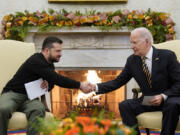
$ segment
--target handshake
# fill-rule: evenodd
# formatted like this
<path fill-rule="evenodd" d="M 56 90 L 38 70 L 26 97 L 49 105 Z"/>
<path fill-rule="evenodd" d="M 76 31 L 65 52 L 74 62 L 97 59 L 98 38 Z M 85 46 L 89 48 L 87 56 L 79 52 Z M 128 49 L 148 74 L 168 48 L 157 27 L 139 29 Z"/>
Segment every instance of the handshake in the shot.
<path fill-rule="evenodd" d="M 80 90 L 84 93 L 87 94 L 96 90 L 96 84 L 93 84 L 89 82 L 81 82 L 80 86 Z"/>

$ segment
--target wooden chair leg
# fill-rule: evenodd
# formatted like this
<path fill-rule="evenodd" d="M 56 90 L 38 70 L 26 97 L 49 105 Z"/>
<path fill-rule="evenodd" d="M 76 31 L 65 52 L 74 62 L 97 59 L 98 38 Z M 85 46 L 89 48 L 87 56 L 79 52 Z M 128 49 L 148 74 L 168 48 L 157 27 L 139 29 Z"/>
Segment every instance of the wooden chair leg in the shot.
<path fill-rule="evenodd" d="M 145 128 L 146 132 L 147 135 L 150 135 L 150 130 L 147 128 Z"/>

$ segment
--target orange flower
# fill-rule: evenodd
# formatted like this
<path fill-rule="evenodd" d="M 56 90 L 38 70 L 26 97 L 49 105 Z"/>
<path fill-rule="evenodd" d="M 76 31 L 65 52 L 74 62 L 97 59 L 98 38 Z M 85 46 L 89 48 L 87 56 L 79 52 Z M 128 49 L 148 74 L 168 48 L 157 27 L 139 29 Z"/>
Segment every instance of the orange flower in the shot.
<path fill-rule="evenodd" d="M 49 18 L 50 21 L 53 21 L 54 20 L 54 16 L 50 15 Z"/>
<path fill-rule="evenodd" d="M 100 123 L 104 125 L 106 127 L 110 127 L 112 124 L 111 120 L 107 119 L 103 119 L 105 120 L 101 120 Z"/>
<path fill-rule="evenodd" d="M 108 129 L 109 128 L 99 128 L 98 131 L 98 133 L 103 135 L 107 133 Z"/>
<path fill-rule="evenodd" d="M 99 21 L 100 19 L 100 17 L 98 16 L 94 16 L 94 21 Z"/>
<path fill-rule="evenodd" d="M 9 16 L 8 15 L 3 17 L 3 21 L 8 21 Z"/>
<path fill-rule="evenodd" d="M 83 125 L 84 123 L 84 125 L 88 125 L 90 122 L 90 118 L 89 117 L 85 117 L 81 116 L 83 117 L 80 116 L 78 117 L 76 117 L 76 123 L 79 123 Z"/>
<path fill-rule="evenodd" d="M 34 17 L 29 17 L 28 19 L 32 22 L 37 23 L 38 21 L 39 20 Z"/>
<path fill-rule="evenodd" d="M 72 25 L 72 21 L 65 21 L 65 26 L 71 26 Z"/>
<path fill-rule="evenodd" d="M 149 16 L 147 16 L 145 17 L 146 23 L 148 26 L 152 26 L 153 25 L 153 21 L 151 17 Z"/>
<path fill-rule="evenodd" d="M 93 23 L 94 19 L 94 17 L 92 16 L 88 16 L 87 21 L 89 23 Z"/>
<path fill-rule="evenodd" d="M 174 31 L 173 27 L 172 27 L 168 29 L 168 32 L 171 34 L 175 33 L 174 32 Z"/>
<path fill-rule="evenodd" d="M 136 15 L 132 18 L 139 19 L 144 19 L 144 15 L 140 14 Z"/>
<path fill-rule="evenodd" d="M 10 29 L 10 28 L 12 24 L 11 22 L 7 22 L 6 24 L 6 28 L 9 29 Z"/>
<path fill-rule="evenodd" d="M 43 14 L 44 17 L 48 17 L 49 15 L 46 13 Z"/>
<path fill-rule="evenodd" d="M 82 24 L 87 23 L 87 17 L 83 16 L 81 17 L 80 18 L 80 23 Z"/>
<path fill-rule="evenodd" d="M 104 24 L 107 24 L 107 20 L 102 20 L 103 25 Z"/>
<path fill-rule="evenodd" d="M 73 19 L 73 23 L 76 24 L 78 24 L 80 22 L 80 18 L 79 17 L 75 17 L 77 18 Z"/>
<path fill-rule="evenodd" d="M 65 118 L 64 120 L 63 118 L 63 123 L 66 124 L 71 124 L 73 122 L 71 118 Z"/>
<path fill-rule="evenodd" d="M 13 17 L 13 15 L 8 15 L 3 17 L 3 21 L 9 22 L 7 21 L 12 21 Z"/>
<path fill-rule="evenodd" d="M 65 133 L 65 135 L 75 135 L 79 133 L 79 127 L 75 127 L 73 128 L 72 128 Z"/>
<path fill-rule="evenodd" d="M 46 17 L 44 18 L 40 20 L 39 21 L 40 26 L 41 25 L 47 22 L 48 22 L 48 17 Z"/>
<path fill-rule="evenodd" d="M 111 26 L 112 24 L 112 22 L 108 22 L 107 25 L 107 26 Z"/>
<path fill-rule="evenodd" d="M 148 21 L 147 22 L 148 26 L 152 26 L 153 24 L 152 19 Z"/>
<path fill-rule="evenodd" d="M 57 26 L 62 27 L 64 24 L 64 20 L 60 21 L 57 23 L 56 24 Z"/>
<path fill-rule="evenodd" d="M 25 23 L 21 20 L 18 21 L 14 23 L 18 26 L 21 26 Z"/>
<path fill-rule="evenodd" d="M 133 16 L 136 12 L 136 10 L 133 10 L 131 13 Z"/>
<path fill-rule="evenodd" d="M 52 135 L 57 135 L 63 132 L 60 130 L 56 130 L 54 131 L 53 131 L 49 134 Z"/>
<path fill-rule="evenodd" d="M 94 24 L 98 26 L 102 25 L 102 22 L 97 22 Z"/>
<path fill-rule="evenodd" d="M 5 37 L 7 38 L 10 37 L 10 31 L 8 29 L 5 33 Z"/>
<path fill-rule="evenodd" d="M 76 117 L 76 123 L 82 124 L 83 126 L 90 125 L 94 125 L 95 121 L 95 120 L 88 118 L 90 117 L 85 117 L 81 116 L 83 117 L 80 116 L 78 117 Z"/>
<path fill-rule="evenodd" d="M 130 15 L 129 13 L 128 18 L 128 19 L 132 19 L 133 18 L 131 13 Z"/>
<path fill-rule="evenodd" d="M 63 119 L 62 123 L 63 122 L 61 127 L 60 125 L 59 129 L 61 129 L 62 126 L 66 125 L 67 125 L 72 128 L 73 127 L 75 127 L 75 123 L 72 122 L 74 121 L 70 118 L 65 118 L 67 119 Z"/>
<path fill-rule="evenodd" d="M 146 20 L 148 20 L 152 18 L 150 16 L 146 16 L 145 19 Z"/>
<path fill-rule="evenodd" d="M 87 125 L 89 126 L 84 126 L 83 128 L 83 132 L 86 133 L 94 133 L 98 131 L 98 126 L 92 125 Z"/>
<path fill-rule="evenodd" d="M 28 19 L 28 18 L 24 16 L 23 18 L 22 16 L 22 20 L 25 21 Z"/>
<path fill-rule="evenodd" d="M 166 13 L 161 13 L 163 14 L 159 14 L 161 15 L 159 16 L 162 21 L 163 21 L 167 18 Z"/>

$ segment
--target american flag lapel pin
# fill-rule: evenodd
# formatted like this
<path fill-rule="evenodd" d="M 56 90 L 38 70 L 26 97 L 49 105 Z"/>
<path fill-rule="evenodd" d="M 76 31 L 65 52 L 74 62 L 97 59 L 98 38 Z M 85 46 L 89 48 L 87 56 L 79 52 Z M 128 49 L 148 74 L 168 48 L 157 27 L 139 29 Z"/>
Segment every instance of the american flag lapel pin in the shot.
<path fill-rule="evenodd" d="M 155 61 L 159 61 L 159 60 L 158 56 L 156 59 L 155 57 Z"/>

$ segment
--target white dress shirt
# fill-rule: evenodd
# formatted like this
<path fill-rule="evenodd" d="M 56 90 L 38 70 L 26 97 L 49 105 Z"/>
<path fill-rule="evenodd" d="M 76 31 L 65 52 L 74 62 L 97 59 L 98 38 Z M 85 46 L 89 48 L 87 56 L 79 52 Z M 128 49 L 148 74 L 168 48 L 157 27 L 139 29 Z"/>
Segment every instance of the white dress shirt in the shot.
<path fill-rule="evenodd" d="M 153 48 L 151 47 L 149 51 L 146 55 L 145 58 L 146 56 L 145 62 L 147 66 L 150 73 L 151 75 L 152 69 L 152 58 L 153 52 Z"/>

